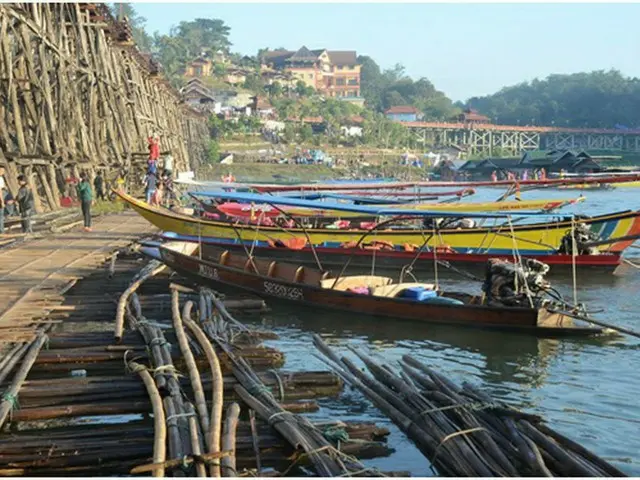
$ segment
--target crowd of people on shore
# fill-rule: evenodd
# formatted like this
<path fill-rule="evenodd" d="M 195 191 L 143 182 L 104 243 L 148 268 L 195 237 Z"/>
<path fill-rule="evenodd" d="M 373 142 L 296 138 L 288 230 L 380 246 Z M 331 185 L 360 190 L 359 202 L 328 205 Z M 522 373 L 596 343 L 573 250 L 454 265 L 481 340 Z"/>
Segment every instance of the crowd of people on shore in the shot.
<path fill-rule="evenodd" d="M 4 220 L 6 216 L 14 216 L 20 213 L 23 233 L 33 233 L 32 229 L 31 218 L 35 209 L 33 193 L 27 183 L 27 178 L 23 175 L 19 175 L 17 179 L 19 187 L 15 197 L 12 194 L 7 188 L 4 177 L 5 173 L 4 167 L 0 166 L 0 234 L 4 234 Z"/>
<path fill-rule="evenodd" d="M 146 174 L 144 178 L 145 196 L 147 204 L 158 206 L 169 206 L 176 202 L 177 198 L 175 192 L 173 178 L 173 158 L 169 153 L 162 158 L 162 165 L 160 165 L 160 155 L 159 138 L 157 135 L 148 137 L 149 155 Z"/>
<path fill-rule="evenodd" d="M 148 140 L 149 154 L 144 182 L 146 201 L 152 205 L 172 206 L 177 200 L 172 176 L 173 172 L 173 158 L 169 153 L 160 160 L 160 140 L 158 135 L 149 135 Z M 79 178 L 72 172 L 65 180 L 65 188 L 60 202 L 62 206 L 68 206 L 79 205 L 82 213 L 83 221 L 83 230 L 89 233 L 92 229 L 91 210 L 95 200 L 108 201 L 107 184 L 101 171 L 97 171 L 92 183 L 89 176 L 86 172 L 79 173 Z M 32 217 L 35 212 L 35 206 L 34 195 L 25 175 L 19 175 L 17 179 L 19 188 L 14 196 L 7 186 L 4 178 L 5 172 L 4 167 L 0 165 L 0 234 L 5 233 L 5 218 L 19 216 L 21 220 L 22 232 L 26 234 L 33 234 Z M 124 191 L 126 172 L 120 171 L 115 181 L 115 185 L 118 190 Z"/>
<path fill-rule="evenodd" d="M 491 174 L 491 179 L 494 183 L 500 180 L 504 180 L 515 181 L 520 180 L 525 181 L 533 179 L 534 180 L 543 180 L 543 181 L 547 179 L 547 173 L 544 167 L 539 169 L 536 169 L 531 172 L 527 169 L 523 170 L 522 172 L 504 171 L 499 171 L 494 170 Z M 564 169 L 561 173 L 561 179 L 564 173 Z"/>

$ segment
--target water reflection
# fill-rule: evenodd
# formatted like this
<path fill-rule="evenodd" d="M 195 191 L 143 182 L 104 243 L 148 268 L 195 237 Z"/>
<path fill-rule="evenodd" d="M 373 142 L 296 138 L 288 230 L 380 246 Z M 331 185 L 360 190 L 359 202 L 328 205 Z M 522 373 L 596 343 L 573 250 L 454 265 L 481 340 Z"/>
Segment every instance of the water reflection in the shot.
<path fill-rule="evenodd" d="M 379 351 L 386 355 L 391 354 L 398 359 L 405 353 L 417 354 L 430 359 L 442 359 L 462 365 L 471 363 L 479 381 L 488 384 L 498 384 L 511 383 L 532 388 L 540 387 L 547 378 L 549 364 L 569 343 L 572 349 L 580 349 L 587 345 L 601 344 L 606 340 L 600 339 L 561 340 L 536 337 L 519 333 L 493 332 L 470 328 L 433 325 L 369 317 L 363 315 L 322 310 L 302 309 L 278 302 L 270 302 L 273 311 L 263 316 L 264 327 L 319 333 L 329 340 L 336 339 L 343 343 L 348 340 L 367 344 L 375 351 Z"/>

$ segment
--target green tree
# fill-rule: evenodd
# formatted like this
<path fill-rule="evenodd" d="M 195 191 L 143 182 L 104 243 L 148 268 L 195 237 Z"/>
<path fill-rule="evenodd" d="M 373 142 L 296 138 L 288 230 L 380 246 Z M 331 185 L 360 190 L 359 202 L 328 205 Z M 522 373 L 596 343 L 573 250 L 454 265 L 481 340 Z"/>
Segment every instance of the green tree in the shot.
<path fill-rule="evenodd" d="M 381 69 L 371 57 L 367 56 L 359 56 L 357 60 L 361 67 L 361 94 L 365 99 L 369 107 L 375 110 L 381 109 L 381 97 L 384 87 Z"/>
<path fill-rule="evenodd" d="M 251 74 L 247 75 L 246 79 L 242 87 L 255 93 L 264 93 L 265 89 L 262 80 L 259 75 Z"/>
<path fill-rule="evenodd" d="M 214 74 L 219 77 L 224 76 L 227 71 L 227 66 L 221 63 L 215 63 L 214 68 Z"/>
<path fill-rule="evenodd" d="M 398 63 L 392 68 L 382 71 L 373 59 L 367 56 L 361 56 L 357 59 L 361 65 L 361 94 L 365 98 L 368 108 L 381 112 L 393 106 L 410 105 L 420 110 L 428 120 L 440 120 L 447 119 L 460 111 L 443 92 L 437 90 L 427 78 L 421 78 L 416 81 L 407 76 L 405 68 Z"/>
<path fill-rule="evenodd" d="M 215 164 L 219 163 L 220 159 L 220 148 L 218 142 L 213 139 L 209 139 L 207 147 L 207 162 L 211 164 Z"/>
<path fill-rule="evenodd" d="M 301 142 L 306 143 L 310 141 L 312 139 L 313 135 L 313 131 L 311 126 L 307 124 L 305 124 L 301 126 L 299 130 L 299 134 Z"/>
<path fill-rule="evenodd" d="M 186 65 L 204 52 L 213 53 L 220 51 L 227 53 L 231 44 L 228 38 L 230 29 L 221 19 L 205 19 L 199 18 L 189 22 L 182 22 L 176 27 L 172 28 L 168 35 L 162 35 L 156 32 L 152 40 L 154 54 L 159 60 L 164 69 L 166 76 L 177 86 L 180 82 L 180 77 Z"/>
<path fill-rule="evenodd" d="M 271 97 L 281 97 L 284 91 L 282 85 L 278 82 L 276 81 L 266 87 L 265 87 L 268 91 Z"/>
<path fill-rule="evenodd" d="M 312 95 L 316 92 L 315 91 L 312 87 L 308 87 L 302 80 L 299 80 L 296 84 L 295 92 L 299 95 L 299 96 L 304 97 Z"/>
<path fill-rule="evenodd" d="M 586 127 L 599 128 L 614 128 L 618 125 L 631 128 L 640 127 L 640 78 L 625 77 L 618 70 L 597 71 L 569 74 L 553 74 L 542 80 L 538 79 L 503 88 L 494 94 L 482 97 L 473 97 L 468 100 L 466 106 L 475 109 L 488 116 L 496 123 L 518 125 L 541 125 L 582 128 Z"/>
<path fill-rule="evenodd" d="M 296 130 L 295 126 L 291 123 L 287 122 L 284 129 L 283 134 L 283 139 L 288 143 L 292 143 L 295 141 L 296 137 Z"/>
<path fill-rule="evenodd" d="M 188 54 L 194 57 L 198 55 L 203 51 L 214 53 L 218 51 L 228 52 L 231 45 L 229 40 L 230 28 L 221 19 L 211 19 L 198 18 L 188 22 L 184 21 L 180 22 L 173 32 L 174 35 L 184 40 L 186 45 Z"/>

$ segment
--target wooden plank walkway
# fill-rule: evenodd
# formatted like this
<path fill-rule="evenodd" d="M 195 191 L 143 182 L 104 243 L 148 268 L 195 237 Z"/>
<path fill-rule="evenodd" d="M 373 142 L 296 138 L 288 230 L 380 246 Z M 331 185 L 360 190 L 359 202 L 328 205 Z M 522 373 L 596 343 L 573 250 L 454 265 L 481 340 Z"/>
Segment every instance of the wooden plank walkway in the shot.
<path fill-rule="evenodd" d="M 20 341 L 30 341 L 39 326 L 48 322 L 46 318 L 51 309 L 62 302 L 62 293 L 79 279 L 90 273 L 116 250 L 126 246 L 138 237 L 157 231 L 154 227 L 133 212 L 127 212 L 117 215 L 109 215 L 95 219 L 93 232 L 87 233 L 77 229 L 69 232 L 49 235 L 39 239 L 26 242 L 15 248 L 0 250 L 0 345 Z"/>

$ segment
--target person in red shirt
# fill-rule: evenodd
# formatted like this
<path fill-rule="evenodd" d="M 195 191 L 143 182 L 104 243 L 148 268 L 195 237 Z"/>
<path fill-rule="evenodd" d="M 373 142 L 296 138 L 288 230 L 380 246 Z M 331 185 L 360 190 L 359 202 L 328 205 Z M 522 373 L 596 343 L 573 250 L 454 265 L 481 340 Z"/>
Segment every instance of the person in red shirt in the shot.
<path fill-rule="evenodd" d="M 160 155 L 159 137 L 156 135 L 154 136 L 149 136 L 148 139 L 149 158 L 148 161 L 149 171 L 156 171 L 156 165 Z"/>
<path fill-rule="evenodd" d="M 159 138 L 156 134 L 156 136 L 149 136 L 148 139 L 149 156 L 149 160 L 153 160 L 158 161 L 160 152 L 159 143 Z"/>

